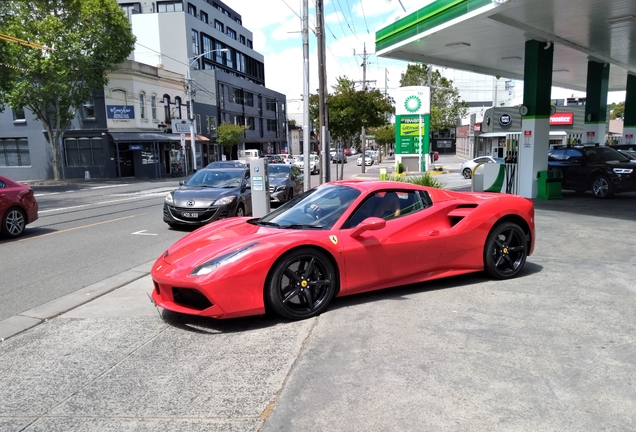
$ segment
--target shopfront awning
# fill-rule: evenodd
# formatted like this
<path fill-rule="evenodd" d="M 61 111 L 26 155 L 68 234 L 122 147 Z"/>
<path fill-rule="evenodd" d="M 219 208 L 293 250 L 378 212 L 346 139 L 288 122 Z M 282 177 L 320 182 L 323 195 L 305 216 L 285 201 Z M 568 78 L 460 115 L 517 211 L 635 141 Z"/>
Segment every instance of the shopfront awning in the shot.
<path fill-rule="evenodd" d="M 521 133 L 519 132 L 488 132 L 490 133 L 486 133 L 478 135 L 478 137 L 504 137 L 508 134 L 517 133 Z M 551 136 L 567 136 L 567 133 L 564 131 L 550 131 L 549 134 Z"/>
<path fill-rule="evenodd" d="M 176 134 L 156 132 L 109 132 L 115 142 L 180 142 L 180 134 Z M 209 138 L 197 134 L 195 138 L 197 142 L 210 142 Z M 186 141 L 190 143 L 190 136 L 186 134 Z"/>
<path fill-rule="evenodd" d="M 564 131 L 550 131 L 549 135 L 552 136 L 567 136 L 567 133 Z"/>

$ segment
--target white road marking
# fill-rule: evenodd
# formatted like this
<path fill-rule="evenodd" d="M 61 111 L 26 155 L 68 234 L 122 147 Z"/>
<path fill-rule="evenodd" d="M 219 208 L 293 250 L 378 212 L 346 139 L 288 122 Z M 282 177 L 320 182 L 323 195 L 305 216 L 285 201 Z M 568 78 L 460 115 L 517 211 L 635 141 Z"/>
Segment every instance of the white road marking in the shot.
<path fill-rule="evenodd" d="M 148 230 L 140 230 L 142 231 L 138 231 L 130 234 L 135 235 L 140 235 L 155 236 L 159 234 L 147 233 L 145 232 Z"/>
<path fill-rule="evenodd" d="M 59 192 L 53 192 L 51 193 L 42 193 L 34 194 L 35 197 L 46 196 L 51 195 L 55 195 L 61 193 Z"/>
<path fill-rule="evenodd" d="M 41 210 L 38 212 L 39 214 L 52 212 L 59 211 L 82 208 L 93 206 L 97 206 L 106 204 L 110 204 L 114 203 L 135 200 L 140 198 L 139 194 L 134 196 L 130 196 L 126 198 L 119 199 L 107 201 L 95 203 L 68 207 L 51 209 L 45 210 Z M 150 194 L 146 194 L 142 197 L 164 197 L 166 193 L 154 193 Z"/>
<path fill-rule="evenodd" d="M 129 184 L 117 184 L 115 185 L 108 185 L 98 186 L 83 188 L 85 190 L 91 190 L 100 189 L 118 187 L 131 185 Z"/>

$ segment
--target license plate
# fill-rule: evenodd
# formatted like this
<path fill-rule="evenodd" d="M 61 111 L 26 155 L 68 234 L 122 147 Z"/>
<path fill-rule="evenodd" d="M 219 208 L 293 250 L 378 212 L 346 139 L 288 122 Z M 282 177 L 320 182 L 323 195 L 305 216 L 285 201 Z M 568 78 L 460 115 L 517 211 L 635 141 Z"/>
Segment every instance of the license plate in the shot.
<path fill-rule="evenodd" d="M 198 217 L 198 213 L 194 212 L 183 212 L 182 215 L 183 217 L 190 218 L 196 218 Z"/>

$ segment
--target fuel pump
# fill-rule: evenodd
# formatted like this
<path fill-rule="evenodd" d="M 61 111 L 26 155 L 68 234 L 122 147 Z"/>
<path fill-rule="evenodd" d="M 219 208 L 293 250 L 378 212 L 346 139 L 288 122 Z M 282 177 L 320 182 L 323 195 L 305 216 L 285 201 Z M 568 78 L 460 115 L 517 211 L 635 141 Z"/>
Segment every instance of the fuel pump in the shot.
<path fill-rule="evenodd" d="M 514 133 L 506 136 L 505 171 L 505 180 L 504 187 L 502 191 L 509 194 L 517 194 L 517 178 L 518 156 L 518 148 L 520 136 L 520 133 Z"/>

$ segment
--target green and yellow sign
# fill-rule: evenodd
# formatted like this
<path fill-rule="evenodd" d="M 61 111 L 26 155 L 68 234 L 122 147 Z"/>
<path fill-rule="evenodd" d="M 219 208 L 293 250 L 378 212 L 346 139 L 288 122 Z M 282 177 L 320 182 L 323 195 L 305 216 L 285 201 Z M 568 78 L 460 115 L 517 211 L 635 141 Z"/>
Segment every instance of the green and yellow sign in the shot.
<path fill-rule="evenodd" d="M 420 135 L 423 143 L 422 153 L 428 153 L 430 146 L 429 142 L 430 122 L 430 115 L 421 115 L 421 124 L 419 115 L 396 115 L 396 154 L 420 154 Z"/>

